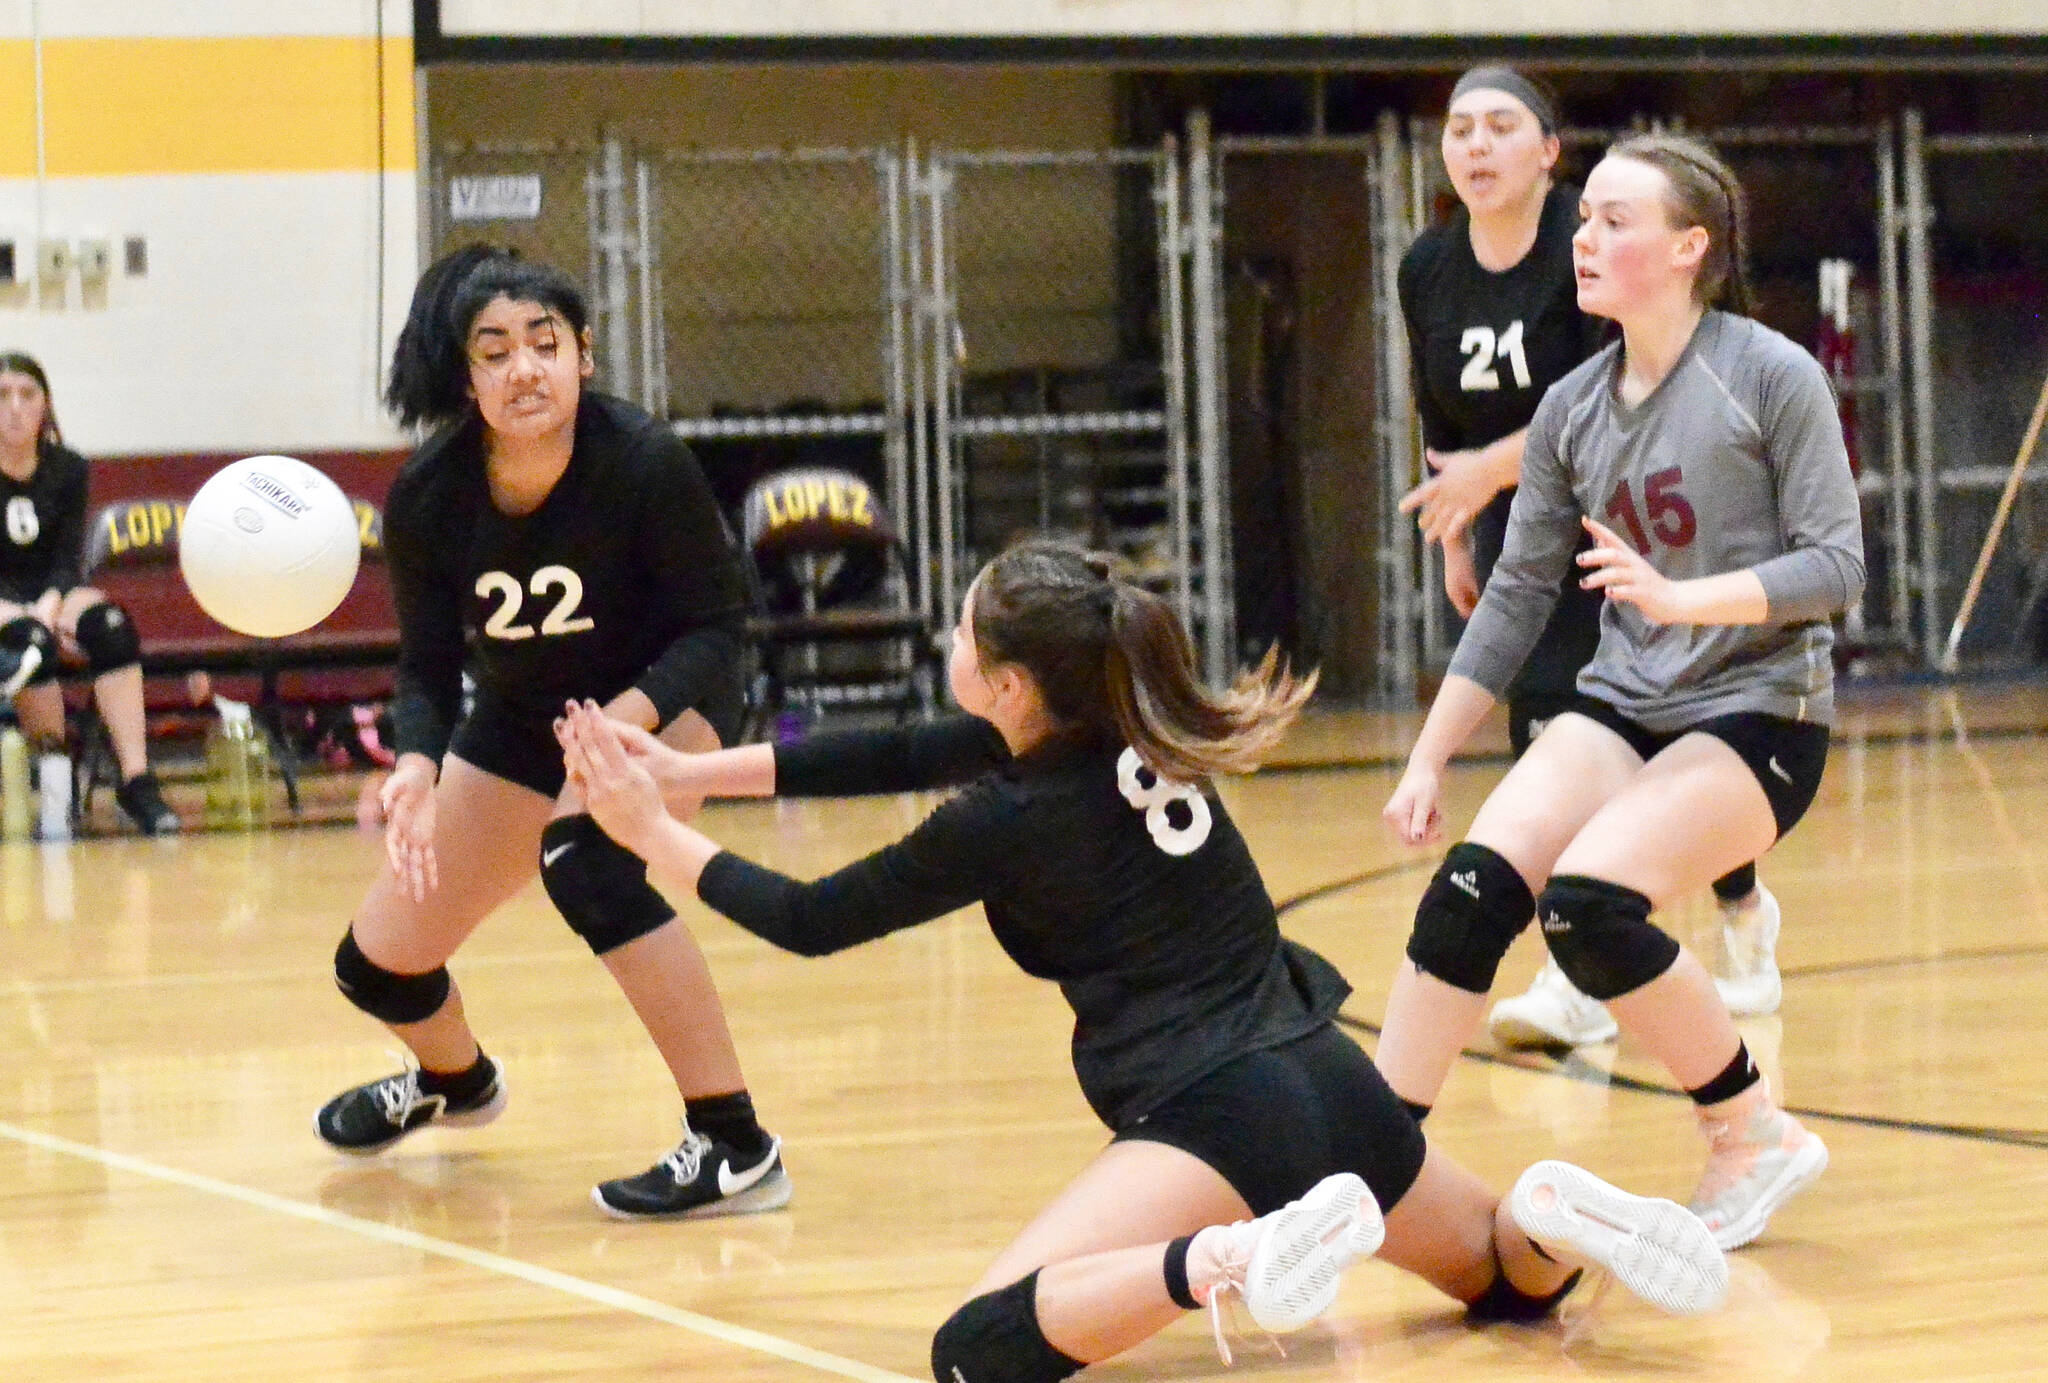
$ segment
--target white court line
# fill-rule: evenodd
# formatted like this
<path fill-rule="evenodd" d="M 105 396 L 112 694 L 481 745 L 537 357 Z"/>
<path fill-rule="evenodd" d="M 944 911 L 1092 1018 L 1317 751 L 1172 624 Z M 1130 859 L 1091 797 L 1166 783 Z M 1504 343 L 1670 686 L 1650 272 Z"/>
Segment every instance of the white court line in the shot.
<path fill-rule="evenodd" d="M 745 1349 L 784 1359 L 822 1372 L 868 1383 L 914 1383 L 918 1380 L 587 1280 L 519 1260 L 317 1206 L 0 1122 L 0 1137 L 306 1221 L 341 1229 L 374 1240 L 427 1253 L 678 1327 Z"/>

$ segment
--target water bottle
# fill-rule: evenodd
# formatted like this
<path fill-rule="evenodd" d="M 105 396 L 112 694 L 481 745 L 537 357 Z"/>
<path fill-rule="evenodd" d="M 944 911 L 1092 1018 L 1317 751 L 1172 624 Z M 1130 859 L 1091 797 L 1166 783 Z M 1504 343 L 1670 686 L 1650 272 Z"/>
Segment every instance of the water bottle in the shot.
<path fill-rule="evenodd" d="M 207 766 L 207 821 L 215 828 L 249 830 L 267 822 L 265 812 L 267 755 L 247 705 L 216 696 L 215 704 L 220 717 L 209 732 L 206 749 Z"/>
<path fill-rule="evenodd" d="M 25 841 L 29 839 L 32 816 L 30 793 L 29 755 L 25 738 L 18 729 L 10 726 L 0 731 L 0 838 L 9 841 Z"/>
<path fill-rule="evenodd" d="M 73 782 L 71 760 L 61 752 L 43 754 L 39 759 L 37 775 L 40 799 L 39 839 L 47 843 L 64 842 L 71 840 L 71 813 Z"/>

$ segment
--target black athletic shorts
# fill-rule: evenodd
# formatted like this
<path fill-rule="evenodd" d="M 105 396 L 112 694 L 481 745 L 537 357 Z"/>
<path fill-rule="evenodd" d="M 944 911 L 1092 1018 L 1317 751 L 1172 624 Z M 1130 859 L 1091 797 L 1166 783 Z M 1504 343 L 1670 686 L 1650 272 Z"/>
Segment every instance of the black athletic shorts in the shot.
<path fill-rule="evenodd" d="M 475 767 L 550 798 L 558 796 L 566 780 L 561 748 L 552 731 L 552 716 L 540 720 L 527 713 L 515 713 L 481 692 L 472 710 L 455 729 L 448 752 Z M 724 746 L 733 746 L 744 723 L 746 678 L 737 665 L 691 707 L 708 721 Z"/>
<path fill-rule="evenodd" d="M 1827 726 L 1759 712 L 1738 712 L 1711 717 L 1672 733 L 1652 732 L 1626 717 L 1609 704 L 1580 693 L 1567 709 L 1615 731 L 1645 762 L 1686 734 L 1708 734 L 1728 744 L 1749 768 L 1768 798 L 1781 839 L 1809 809 L 1822 781 L 1830 736 Z"/>
<path fill-rule="evenodd" d="M 1300 1197 L 1323 1178 L 1346 1170 L 1361 1176 L 1384 1211 L 1397 1203 L 1418 1176 L 1427 1150 L 1423 1132 L 1358 1045 L 1331 1023 L 1291 1042 L 1235 1058 L 1116 1133 L 1114 1141 L 1151 1141 L 1188 1151 L 1223 1176 L 1258 1216 L 1269 1213 Z"/>
<path fill-rule="evenodd" d="M 0 577 L 0 601 L 24 607 L 32 607 L 50 587 L 42 581 L 27 581 Z"/>
<path fill-rule="evenodd" d="M 1519 759 L 1551 720 L 1565 711 L 1574 709 L 1581 695 L 1575 691 L 1554 692 L 1550 691 L 1517 692 L 1511 688 L 1508 697 L 1509 729 L 1513 754 Z"/>

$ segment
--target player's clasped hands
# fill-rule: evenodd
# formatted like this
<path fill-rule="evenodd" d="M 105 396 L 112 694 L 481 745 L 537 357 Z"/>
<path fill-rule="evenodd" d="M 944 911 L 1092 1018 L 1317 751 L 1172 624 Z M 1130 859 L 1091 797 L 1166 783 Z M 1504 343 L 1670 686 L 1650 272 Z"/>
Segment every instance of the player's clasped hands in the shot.
<path fill-rule="evenodd" d="M 669 814 L 652 766 L 675 754 L 648 734 L 610 719 L 594 701 L 568 702 L 564 715 L 555 722 L 555 732 L 563 749 L 566 772 L 593 818 L 606 833 L 626 848 L 641 852 L 654 828 Z"/>
<path fill-rule="evenodd" d="M 437 862 L 434 847 L 436 770 L 431 760 L 419 755 L 404 755 L 379 792 L 379 802 L 384 820 L 387 856 L 399 884 L 414 901 L 422 903 L 438 883 Z"/>

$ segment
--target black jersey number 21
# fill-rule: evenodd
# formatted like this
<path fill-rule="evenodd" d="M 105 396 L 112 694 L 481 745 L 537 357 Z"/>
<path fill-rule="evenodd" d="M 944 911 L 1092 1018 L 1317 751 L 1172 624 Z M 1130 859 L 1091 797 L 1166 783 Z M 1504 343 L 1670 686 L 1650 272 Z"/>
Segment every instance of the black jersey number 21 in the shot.
<path fill-rule="evenodd" d="M 540 635 L 549 636 L 581 632 L 595 627 L 593 618 L 575 614 L 583 596 L 583 581 L 577 573 L 563 565 L 546 565 L 534 571 L 528 584 L 532 594 L 539 600 L 555 589 L 561 593 L 550 611 L 542 618 L 538 631 L 529 624 L 514 623 L 523 603 L 524 593 L 516 579 L 502 571 L 489 571 L 478 577 L 474 590 L 480 599 L 501 601 L 482 626 L 485 636 L 514 642 Z"/>
<path fill-rule="evenodd" d="M 1460 387 L 1466 392 L 1498 390 L 1501 386 L 1499 374 L 1494 367 L 1496 360 L 1505 360 L 1510 366 L 1516 387 L 1528 389 L 1532 380 L 1523 343 L 1523 322 L 1518 319 L 1497 335 L 1491 327 L 1480 325 L 1467 328 L 1461 337 L 1460 351 L 1468 357 L 1460 376 Z"/>

